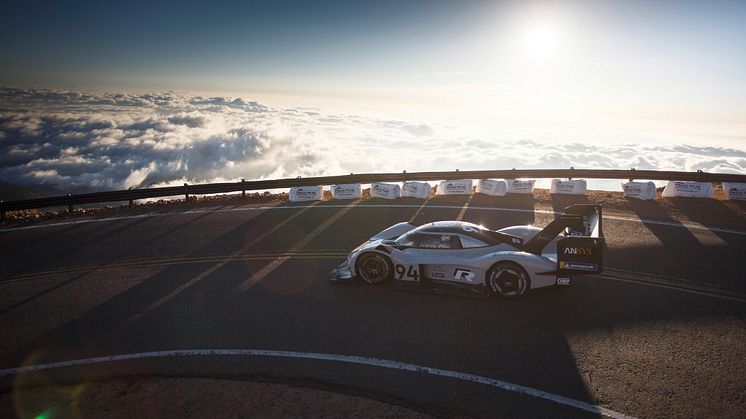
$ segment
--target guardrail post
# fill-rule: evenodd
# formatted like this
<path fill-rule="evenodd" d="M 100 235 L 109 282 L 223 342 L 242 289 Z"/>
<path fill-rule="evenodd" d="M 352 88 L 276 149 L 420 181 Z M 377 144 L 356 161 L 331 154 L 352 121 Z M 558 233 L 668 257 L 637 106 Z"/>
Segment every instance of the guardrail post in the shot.
<path fill-rule="evenodd" d="M 186 183 L 184 183 L 184 187 L 185 201 L 187 202 L 189 201 L 188 184 Z"/>
<path fill-rule="evenodd" d="M 73 205 L 71 201 L 72 201 L 72 194 L 68 193 L 67 196 L 69 201 L 68 206 L 68 213 L 71 214 L 73 213 Z"/>
<path fill-rule="evenodd" d="M 242 193 L 242 197 L 244 197 L 246 196 L 245 183 L 245 179 L 243 178 L 241 179 Z"/>
<path fill-rule="evenodd" d="M 634 173 L 635 175 L 635 168 L 631 168 L 630 171 L 629 182 L 633 182 L 635 178 Z"/>
<path fill-rule="evenodd" d="M 133 207 L 133 199 L 129 199 L 129 206 L 130 208 Z M 131 191 L 133 190 L 133 187 L 129 187 L 128 190 Z"/>

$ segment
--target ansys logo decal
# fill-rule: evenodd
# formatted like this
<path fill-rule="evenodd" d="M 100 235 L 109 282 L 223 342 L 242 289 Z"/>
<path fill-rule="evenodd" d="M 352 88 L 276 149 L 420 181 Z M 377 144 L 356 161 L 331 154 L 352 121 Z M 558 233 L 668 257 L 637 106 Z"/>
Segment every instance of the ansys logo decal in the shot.
<path fill-rule="evenodd" d="M 461 281 L 465 280 L 472 283 L 476 275 L 472 272 L 468 270 L 458 269 L 456 269 L 454 274 L 454 278 L 457 280 Z"/>
<path fill-rule="evenodd" d="M 563 253 L 565 254 L 580 255 L 584 255 L 591 256 L 593 252 L 592 248 L 583 248 L 577 247 L 579 248 L 566 247 L 568 248 L 564 248 Z"/>

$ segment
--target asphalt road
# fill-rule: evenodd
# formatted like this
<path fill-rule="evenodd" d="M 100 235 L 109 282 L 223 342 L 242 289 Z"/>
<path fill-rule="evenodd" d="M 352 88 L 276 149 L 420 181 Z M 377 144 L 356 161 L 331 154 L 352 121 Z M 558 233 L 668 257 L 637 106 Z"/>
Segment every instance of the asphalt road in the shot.
<path fill-rule="evenodd" d="M 403 292 L 388 287 L 333 283 L 324 279 L 350 249 L 391 224 L 412 219 L 419 223 L 459 217 L 495 228 L 527 222 L 541 226 L 552 220 L 551 208 L 535 208 L 532 201 L 479 197 L 436 197 L 426 202 L 414 200 L 346 202 L 288 205 L 272 209 L 235 205 L 148 216 L 0 232 L 0 368 L 106 355 L 187 349 L 260 349 L 370 357 L 491 378 L 641 417 L 743 417 L 746 412 L 746 219 L 740 228 L 714 229 L 688 227 L 662 213 L 654 222 L 642 222 L 622 213 L 603 220 L 607 240 L 606 263 L 613 275 L 581 278 L 570 289 L 536 291 L 520 301 L 484 300 Z M 317 359 L 204 354 L 197 356 L 131 360 L 0 377 L 6 391 L 11 385 L 52 383 L 125 375 L 260 377 L 326 387 L 402 404 L 441 415 L 510 416 L 594 416 L 575 408 L 503 388 L 420 372 Z"/>

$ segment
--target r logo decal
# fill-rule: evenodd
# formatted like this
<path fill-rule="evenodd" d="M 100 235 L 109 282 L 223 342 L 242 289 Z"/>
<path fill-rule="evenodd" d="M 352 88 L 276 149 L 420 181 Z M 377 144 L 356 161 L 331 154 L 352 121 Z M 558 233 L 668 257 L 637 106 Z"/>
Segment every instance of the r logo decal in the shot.
<path fill-rule="evenodd" d="M 454 272 L 454 277 L 456 280 L 463 281 L 473 282 L 474 279 L 476 275 L 472 272 L 468 270 L 460 269 L 456 269 L 455 274 Z"/>

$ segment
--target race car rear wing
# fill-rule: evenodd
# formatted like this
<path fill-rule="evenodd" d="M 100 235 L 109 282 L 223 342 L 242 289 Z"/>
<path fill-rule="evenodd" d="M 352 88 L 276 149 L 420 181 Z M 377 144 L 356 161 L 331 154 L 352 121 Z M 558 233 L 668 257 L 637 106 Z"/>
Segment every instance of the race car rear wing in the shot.
<path fill-rule="evenodd" d="M 588 204 L 577 204 L 565 208 L 564 213 L 558 216 L 548 225 L 524 245 L 523 250 L 530 253 L 541 254 L 544 248 L 556 238 L 559 234 L 564 233 L 565 237 L 557 241 L 557 275 L 576 275 L 598 273 L 603 270 L 603 254 L 604 240 L 602 226 L 602 205 Z"/>

